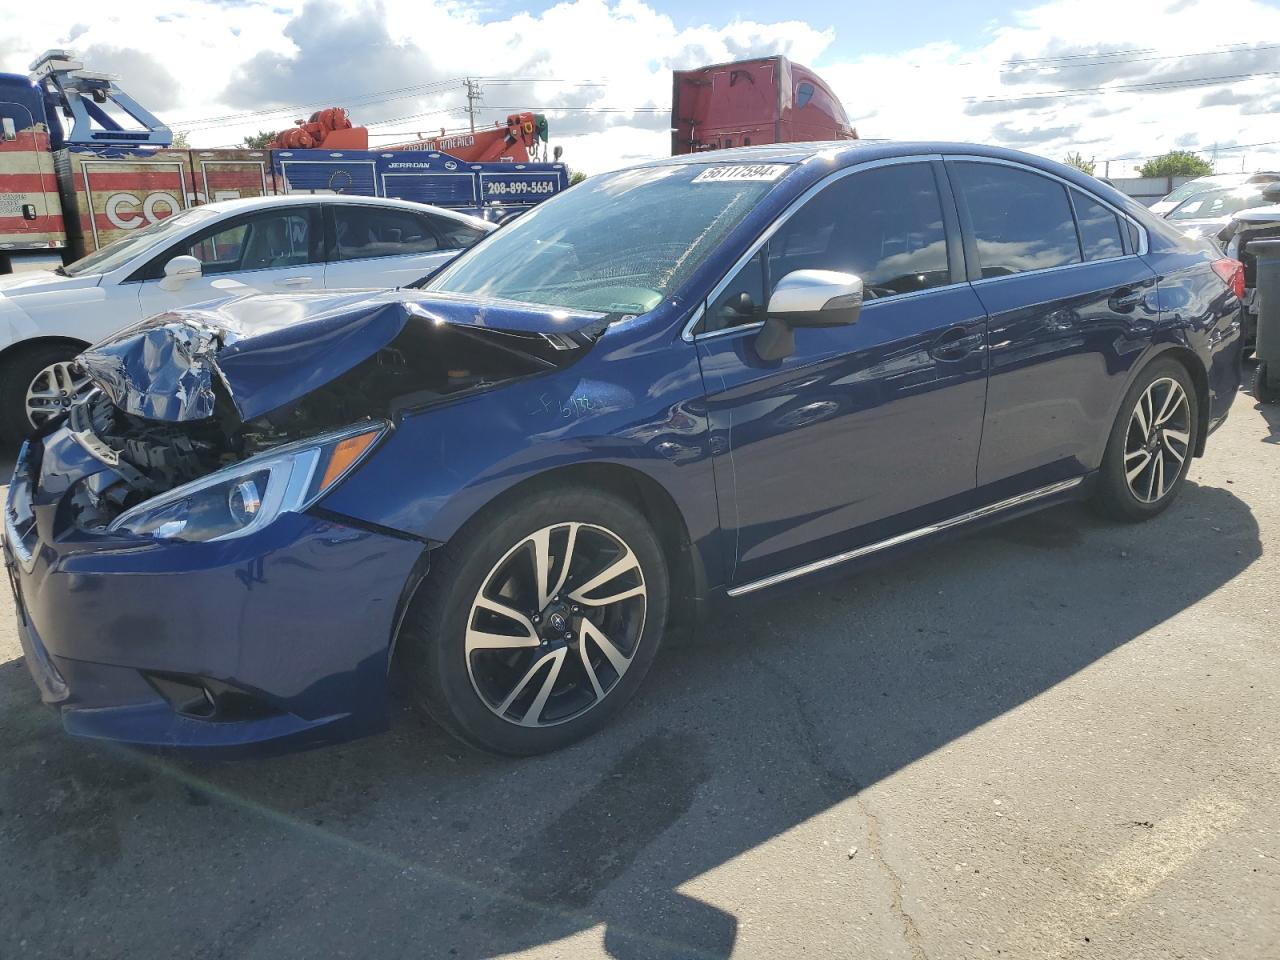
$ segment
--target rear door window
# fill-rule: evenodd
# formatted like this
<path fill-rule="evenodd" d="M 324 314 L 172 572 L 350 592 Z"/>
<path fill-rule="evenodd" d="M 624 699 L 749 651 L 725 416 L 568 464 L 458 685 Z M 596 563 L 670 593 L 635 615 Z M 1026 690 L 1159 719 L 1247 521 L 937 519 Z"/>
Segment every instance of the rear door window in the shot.
<path fill-rule="evenodd" d="M 352 260 L 429 253 L 443 248 L 425 215 L 406 210 L 331 203 L 337 260 Z"/>
<path fill-rule="evenodd" d="M 950 168 L 956 187 L 968 209 L 983 279 L 1079 263 L 1082 257 L 1066 187 L 1061 183 L 1023 169 L 997 164 L 968 161 L 950 161 Z"/>

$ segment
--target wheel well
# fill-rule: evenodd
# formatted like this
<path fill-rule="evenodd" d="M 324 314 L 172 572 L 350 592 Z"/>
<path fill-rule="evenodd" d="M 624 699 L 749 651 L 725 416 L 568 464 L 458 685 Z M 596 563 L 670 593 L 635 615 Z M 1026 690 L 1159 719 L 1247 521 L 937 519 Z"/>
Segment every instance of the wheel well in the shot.
<path fill-rule="evenodd" d="M 543 489 L 561 489 L 570 484 L 606 491 L 633 504 L 653 526 L 667 560 L 670 579 L 671 630 L 689 626 L 698 619 L 701 602 L 706 593 L 706 574 L 697 551 L 693 547 L 684 518 L 671 496 L 659 483 L 641 471 L 614 463 L 586 463 L 558 467 L 524 480 L 505 490 L 473 515 L 471 522 L 491 509 L 497 509 L 512 498 L 532 494 Z"/>
<path fill-rule="evenodd" d="M 1204 455 L 1206 444 L 1210 412 L 1209 384 L 1207 375 L 1197 357 L 1190 349 L 1183 347 L 1174 347 L 1161 353 L 1158 357 L 1169 357 L 1179 362 L 1186 370 L 1192 381 L 1197 395 L 1197 443 L 1193 453 L 1197 458 Z"/>
<path fill-rule="evenodd" d="M 0 365 L 9 362 L 13 357 L 20 356 L 32 350 L 52 346 L 64 346 L 72 349 L 76 354 L 90 346 L 87 342 L 68 337 L 40 337 L 20 341 L 0 351 Z"/>

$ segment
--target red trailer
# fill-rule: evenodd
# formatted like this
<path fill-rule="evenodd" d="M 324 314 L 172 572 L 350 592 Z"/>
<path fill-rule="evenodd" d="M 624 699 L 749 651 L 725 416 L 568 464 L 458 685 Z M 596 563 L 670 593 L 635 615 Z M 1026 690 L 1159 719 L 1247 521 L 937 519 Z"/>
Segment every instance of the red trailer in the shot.
<path fill-rule="evenodd" d="M 756 144 L 822 140 L 858 139 L 838 98 L 815 72 L 780 55 L 673 72 L 672 121 L 672 155 Z"/>

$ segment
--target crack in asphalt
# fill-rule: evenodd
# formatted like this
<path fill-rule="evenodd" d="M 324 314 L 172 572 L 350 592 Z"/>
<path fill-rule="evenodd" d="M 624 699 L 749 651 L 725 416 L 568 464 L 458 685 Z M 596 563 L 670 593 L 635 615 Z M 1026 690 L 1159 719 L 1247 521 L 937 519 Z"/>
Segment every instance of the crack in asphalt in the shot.
<path fill-rule="evenodd" d="M 903 893 L 904 885 L 901 877 L 885 856 L 879 816 L 870 809 L 862 795 L 863 786 L 851 773 L 830 761 L 821 749 L 817 724 L 809 714 L 802 687 L 781 669 L 756 654 L 748 658 L 760 669 L 773 676 L 795 706 L 794 716 L 806 749 L 808 762 L 820 775 L 820 781 L 833 803 L 851 799 L 867 823 L 868 849 L 872 859 L 888 882 L 890 893 L 890 909 L 902 928 L 903 938 L 913 960 L 929 960 L 913 916 L 905 909 Z"/>

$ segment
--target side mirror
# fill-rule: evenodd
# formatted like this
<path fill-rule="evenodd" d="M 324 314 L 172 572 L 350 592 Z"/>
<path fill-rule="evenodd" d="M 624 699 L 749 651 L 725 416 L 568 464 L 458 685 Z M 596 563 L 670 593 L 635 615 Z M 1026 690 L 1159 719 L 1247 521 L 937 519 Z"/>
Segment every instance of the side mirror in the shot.
<path fill-rule="evenodd" d="M 794 352 L 794 329 L 798 327 L 825 327 L 852 324 L 858 319 L 863 299 L 863 282 L 857 275 L 825 270 L 798 270 L 787 274 L 778 282 L 768 303 L 766 321 L 756 340 L 755 349 L 760 358 L 767 361 L 781 360 Z"/>
<path fill-rule="evenodd" d="M 1273 204 L 1280 203 L 1280 181 L 1268 183 L 1262 190 L 1262 197 L 1267 204 Z"/>
<path fill-rule="evenodd" d="M 166 263 L 163 270 L 164 276 L 159 285 L 163 289 L 167 291 L 178 291 L 189 281 L 202 276 L 202 264 L 197 258 L 187 255 L 182 255 L 173 258 Z"/>

